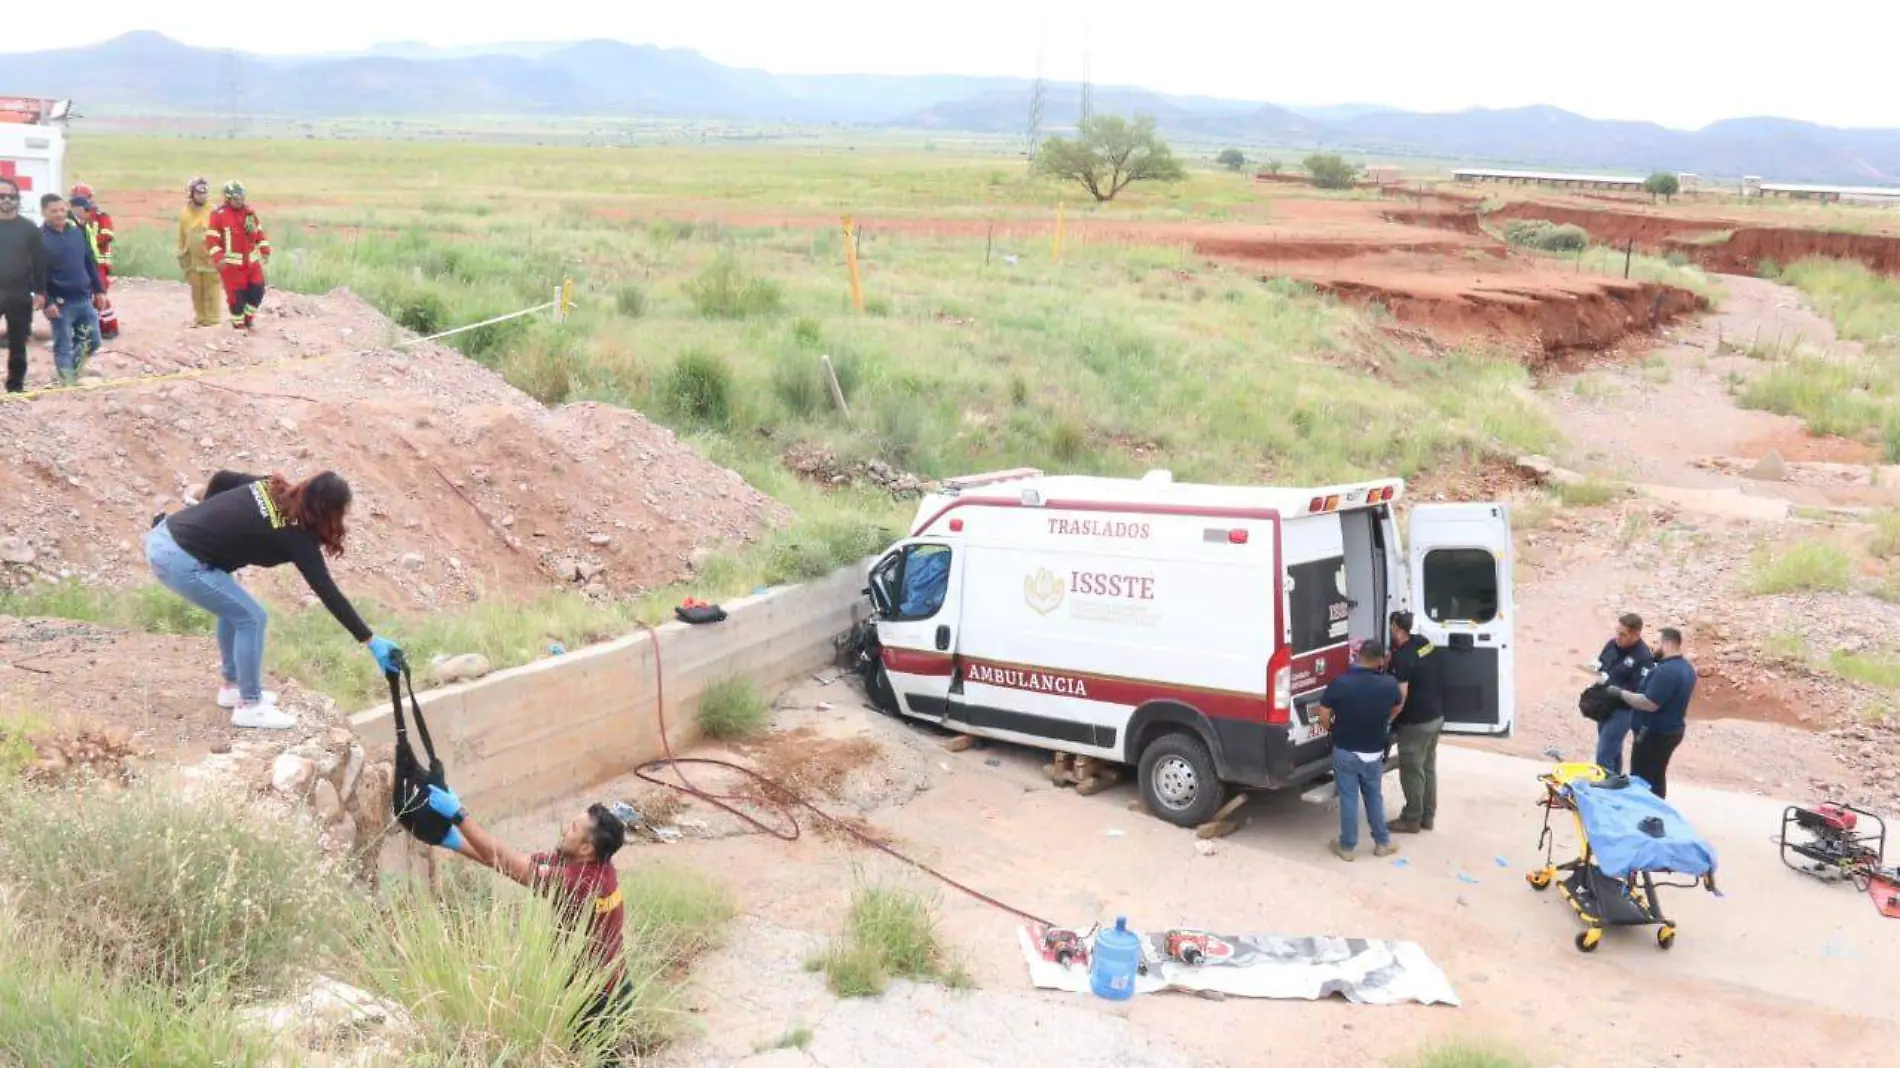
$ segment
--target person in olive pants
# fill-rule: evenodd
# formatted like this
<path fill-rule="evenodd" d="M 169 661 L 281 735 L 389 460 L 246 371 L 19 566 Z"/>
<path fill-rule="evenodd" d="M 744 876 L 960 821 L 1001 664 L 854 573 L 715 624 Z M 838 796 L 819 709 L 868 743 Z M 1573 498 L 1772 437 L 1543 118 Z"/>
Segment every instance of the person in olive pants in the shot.
<path fill-rule="evenodd" d="M 1443 722 L 1440 670 L 1442 657 L 1434 658 L 1435 647 L 1422 636 L 1411 633 L 1415 618 L 1409 611 L 1396 611 L 1388 618 L 1392 648 L 1390 672 L 1401 684 L 1403 707 L 1393 723 L 1399 750 L 1400 782 L 1405 801 L 1399 818 L 1391 822 L 1390 830 L 1400 833 L 1416 833 L 1434 828 L 1437 798 L 1436 755 Z"/>

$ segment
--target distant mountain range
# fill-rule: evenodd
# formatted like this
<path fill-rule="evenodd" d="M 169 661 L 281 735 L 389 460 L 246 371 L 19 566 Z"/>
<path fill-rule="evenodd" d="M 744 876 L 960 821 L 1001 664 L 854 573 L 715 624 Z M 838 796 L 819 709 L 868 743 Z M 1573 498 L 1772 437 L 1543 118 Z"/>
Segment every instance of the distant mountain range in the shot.
<path fill-rule="evenodd" d="M 562 44 L 516 43 L 443 50 L 412 42 L 379 45 L 362 54 L 271 57 L 194 48 L 152 32 L 137 32 L 83 48 L 0 55 L 0 93 L 72 97 L 82 112 L 214 113 L 228 85 L 238 88 L 248 114 L 301 118 L 535 115 L 574 117 L 652 116 L 1020 134 L 1026 125 L 1032 84 L 1028 79 L 950 75 L 781 75 L 720 65 L 693 51 L 595 40 Z M 1900 130 L 1849 130 L 1778 118 L 1737 118 L 1685 132 L 1646 122 L 1595 120 L 1549 106 L 1427 114 L 1367 104 L 1292 109 L 1263 102 L 1169 95 L 1134 87 L 1100 86 L 1092 94 L 1097 113 L 1147 114 L 1168 136 L 1212 144 L 1424 156 L 1490 163 L 1644 173 L 1662 168 L 1724 178 L 1756 173 L 1774 180 L 1867 184 L 1900 183 Z M 1078 85 L 1052 82 L 1045 94 L 1045 127 L 1053 131 L 1071 125 L 1081 103 Z"/>

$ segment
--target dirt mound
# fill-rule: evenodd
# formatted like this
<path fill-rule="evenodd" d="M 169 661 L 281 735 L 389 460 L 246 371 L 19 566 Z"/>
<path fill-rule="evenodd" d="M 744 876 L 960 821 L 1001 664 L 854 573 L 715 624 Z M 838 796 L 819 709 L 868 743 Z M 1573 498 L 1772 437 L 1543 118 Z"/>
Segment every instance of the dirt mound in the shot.
<path fill-rule="evenodd" d="M 64 774 L 89 759 L 98 773 L 107 773 L 128 762 L 188 762 L 209 752 L 226 750 L 241 732 L 230 726 L 230 714 L 214 704 L 219 681 L 216 647 L 205 639 L 131 633 L 66 619 L 0 619 L 0 692 L 8 708 L 29 712 L 35 724 L 34 742 L 50 773 Z M 335 704 L 286 680 L 272 680 L 281 707 L 296 714 L 306 728 L 341 724 Z"/>
<path fill-rule="evenodd" d="M 1541 269 L 1516 267 L 1513 260 L 1488 275 L 1395 259 L 1352 268 L 1351 275 L 1309 278 L 1317 288 L 1345 299 L 1382 305 L 1401 323 L 1419 326 L 1449 338 L 1486 337 L 1510 340 L 1546 357 L 1567 352 L 1610 348 L 1631 335 L 1650 332 L 1679 317 L 1706 309 L 1706 300 L 1688 291 L 1659 284 L 1567 274 Z"/>
<path fill-rule="evenodd" d="M 1653 251 L 1661 249 L 1668 238 L 1687 238 L 1694 235 L 1732 229 L 1736 224 L 1731 221 L 1715 219 L 1690 219 L 1636 210 L 1622 211 L 1569 207 L 1537 201 L 1512 202 L 1487 214 L 1486 218 L 1495 222 L 1514 220 L 1547 220 L 1560 224 L 1576 225 L 1585 230 L 1594 242 L 1619 246 L 1633 240 L 1638 250 Z"/>
<path fill-rule="evenodd" d="M 1727 241 L 1704 244 L 1669 238 L 1662 243 L 1669 250 L 1681 252 L 1704 269 L 1728 274 L 1756 274 L 1765 260 L 1784 266 L 1807 257 L 1819 256 L 1859 262 L 1874 271 L 1887 274 L 1900 273 L 1900 237 L 1788 228 L 1737 227 Z"/>
<path fill-rule="evenodd" d="M 213 376 L 50 395 L 29 403 L 0 403 L 0 496 L 10 503 L 0 533 L 24 544 L 32 564 L 0 565 L 0 582 L 73 575 L 91 584 L 136 585 L 149 581 L 140 541 L 156 513 L 179 509 L 219 467 L 303 477 L 329 467 L 349 478 L 356 497 L 348 551 L 334 566 L 345 592 L 420 611 L 467 601 L 484 591 L 523 593 L 553 585 L 581 571 L 600 593 L 630 593 L 688 577 L 695 549 L 748 540 L 784 515 L 782 508 L 636 413 L 586 403 L 548 410 L 489 371 L 449 349 L 430 344 L 389 349 L 398 332 L 380 314 L 343 290 L 319 298 L 273 292 L 255 336 L 188 327 L 189 300 L 181 285 L 133 280 L 114 286 L 125 334 L 92 363 L 107 380 L 210 367 L 233 369 Z M 280 568 L 249 579 L 296 599 L 308 595 L 291 568 Z M 49 372 L 44 354 L 34 353 L 35 384 Z"/>

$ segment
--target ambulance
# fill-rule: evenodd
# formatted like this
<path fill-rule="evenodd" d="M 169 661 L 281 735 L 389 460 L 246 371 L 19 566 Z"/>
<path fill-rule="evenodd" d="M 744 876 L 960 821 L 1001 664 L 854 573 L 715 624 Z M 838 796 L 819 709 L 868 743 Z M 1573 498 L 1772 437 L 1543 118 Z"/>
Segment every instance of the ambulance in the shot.
<path fill-rule="evenodd" d="M 1389 613 L 1406 608 L 1440 657 L 1447 731 L 1508 736 L 1513 725 L 1512 544 L 1508 509 L 1504 503 L 1408 503 L 1403 542 L 1398 519 L 1406 485 L 1397 478 L 1313 488 L 1267 488 L 1178 483 L 1164 470 L 1135 479 L 1049 475 L 1023 469 L 950 479 L 922 500 L 909 534 L 874 561 L 867 585 L 875 643 L 867 684 L 874 702 L 890 711 L 969 734 L 1132 765 L 1149 811 L 1182 827 L 1204 823 L 1235 789 L 1303 788 L 1330 780 L 1331 742 L 1318 723 L 1316 704 L 1328 682 L 1346 670 L 1358 641 L 1386 638 Z"/>
<path fill-rule="evenodd" d="M 15 180 L 21 192 L 20 213 L 35 224 L 40 223 L 39 196 L 48 192 L 64 194 L 65 126 L 71 116 L 71 101 L 17 97 L 0 97 L 0 175 Z"/>

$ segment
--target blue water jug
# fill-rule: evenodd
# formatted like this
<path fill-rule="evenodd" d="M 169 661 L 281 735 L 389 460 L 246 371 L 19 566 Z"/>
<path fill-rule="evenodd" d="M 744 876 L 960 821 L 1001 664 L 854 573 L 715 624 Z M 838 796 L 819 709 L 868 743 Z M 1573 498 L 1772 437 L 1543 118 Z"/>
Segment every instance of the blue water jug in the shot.
<path fill-rule="evenodd" d="M 1104 999 L 1125 1000 L 1131 998 L 1134 992 L 1140 957 L 1139 937 L 1126 929 L 1125 917 L 1118 916 L 1113 929 L 1101 931 L 1097 936 L 1091 965 L 1090 978 L 1093 992 Z"/>

